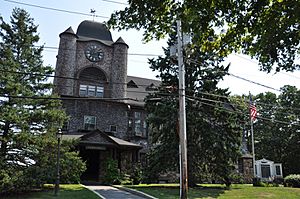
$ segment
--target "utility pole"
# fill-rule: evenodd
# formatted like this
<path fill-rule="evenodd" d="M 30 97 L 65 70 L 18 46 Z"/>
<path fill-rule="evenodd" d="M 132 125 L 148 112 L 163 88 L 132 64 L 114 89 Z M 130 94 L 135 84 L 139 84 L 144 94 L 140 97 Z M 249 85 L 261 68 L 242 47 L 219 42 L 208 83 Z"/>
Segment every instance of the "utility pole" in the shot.
<path fill-rule="evenodd" d="M 180 146 L 179 144 L 180 151 L 179 149 L 180 161 L 180 199 L 187 199 L 188 185 L 188 180 L 187 159 L 187 146 L 186 125 L 186 118 L 185 97 L 185 69 L 183 61 L 182 33 L 181 26 L 181 20 L 177 20 L 177 30 L 178 42 L 177 46 L 178 54 L 179 79 L 179 138 Z"/>

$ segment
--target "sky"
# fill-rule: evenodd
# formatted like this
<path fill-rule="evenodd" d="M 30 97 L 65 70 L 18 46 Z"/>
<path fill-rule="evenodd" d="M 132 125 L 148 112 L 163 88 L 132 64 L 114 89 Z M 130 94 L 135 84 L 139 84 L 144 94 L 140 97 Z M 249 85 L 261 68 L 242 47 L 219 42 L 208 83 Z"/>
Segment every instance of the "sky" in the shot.
<path fill-rule="evenodd" d="M 32 18 L 34 18 L 34 23 L 38 25 L 38 30 L 40 37 L 40 45 L 45 45 L 45 47 L 58 47 L 59 43 L 59 34 L 71 26 L 75 33 L 79 24 L 85 20 L 94 20 L 100 22 L 107 21 L 112 13 L 117 10 L 126 8 L 126 0 L 76 0 L 54 0 L 50 1 L 44 0 L 0 0 L 0 14 L 7 23 L 14 7 L 18 7 L 27 10 Z M 223 88 L 228 88 L 232 94 L 247 94 L 250 92 L 253 94 L 270 91 L 279 94 L 275 89 L 279 90 L 283 85 L 292 85 L 300 88 L 300 71 L 292 73 L 282 72 L 276 74 L 272 73 L 268 74 L 264 72 L 259 71 L 258 62 L 245 55 L 237 54 L 229 56 L 225 63 L 232 63 L 228 72 L 242 78 L 226 76 L 219 86 Z M 114 42 L 121 36 L 125 42 L 129 45 L 128 66 L 128 75 L 142 77 L 151 79 L 155 79 L 158 73 L 151 70 L 147 62 L 148 58 L 156 58 L 156 55 L 163 55 L 162 47 L 166 47 L 166 39 L 159 41 L 152 41 L 145 44 L 142 40 L 143 31 L 132 30 L 119 32 L 111 30 Z M 53 49 L 45 48 L 43 55 L 44 65 L 51 65 L 54 69 L 56 62 L 57 49 Z M 89 16 L 91 8 L 96 10 L 96 17 Z M 266 87 L 257 85 L 254 82 L 265 85 Z M 68 11 L 82 13 L 77 15 Z M 33 6 L 18 4 L 19 3 L 34 5 Z M 240 78 L 253 81 L 251 83 Z M 41 7 L 46 7 L 51 9 L 45 9 Z"/>

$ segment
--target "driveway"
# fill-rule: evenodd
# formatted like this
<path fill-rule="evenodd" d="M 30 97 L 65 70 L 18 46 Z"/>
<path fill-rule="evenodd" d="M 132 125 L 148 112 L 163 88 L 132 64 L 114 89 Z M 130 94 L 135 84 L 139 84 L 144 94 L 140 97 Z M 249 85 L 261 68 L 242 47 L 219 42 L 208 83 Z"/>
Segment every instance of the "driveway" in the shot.
<path fill-rule="evenodd" d="M 128 192 L 120 190 L 114 187 L 110 186 L 105 186 L 91 185 L 86 186 L 86 187 L 95 192 L 103 199 L 145 199 L 144 197 L 138 196 Z"/>

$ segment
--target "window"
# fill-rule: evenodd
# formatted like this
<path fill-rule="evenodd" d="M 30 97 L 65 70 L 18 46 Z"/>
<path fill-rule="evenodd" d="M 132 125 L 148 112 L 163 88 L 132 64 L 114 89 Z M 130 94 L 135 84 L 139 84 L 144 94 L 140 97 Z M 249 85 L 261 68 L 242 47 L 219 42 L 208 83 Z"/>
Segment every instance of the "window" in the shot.
<path fill-rule="evenodd" d="M 145 137 L 146 135 L 146 131 L 147 127 L 144 114 L 141 112 L 134 112 L 134 131 L 136 136 L 140 136 Z M 129 122 L 131 122 L 130 120 L 129 118 Z"/>
<path fill-rule="evenodd" d="M 84 129 L 87 130 L 94 130 L 96 127 L 96 117 L 94 116 L 84 116 Z"/>
<path fill-rule="evenodd" d="M 96 92 L 96 96 L 99 97 L 103 97 L 104 95 L 104 87 L 102 86 L 98 86 Z"/>
<path fill-rule="evenodd" d="M 117 132 L 117 126 L 115 125 L 110 125 L 110 132 Z"/>
<path fill-rule="evenodd" d="M 271 176 L 270 165 L 261 165 L 261 172 L 262 178 L 269 178 Z"/>
<path fill-rule="evenodd" d="M 281 172 L 281 165 L 275 165 L 275 171 L 277 176 L 281 176 L 282 175 Z"/>
<path fill-rule="evenodd" d="M 141 116 L 141 112 L 134 112 L 135 126 L 135 134 L 138 136 L 142 136 L 142 129 Z"/>
<path fill-rule="evenodd" d="M 88 86 L 88 96 L 95 96 L 95 88 L 97 87 L 93 86 Z"/>
<path fill-rule="evenodd" d="M 79 91 L 79 95 L 82 96 L 90 96 L 103 97 L 104 95 L 104 89 L 103 85 L 99 84 L 101 85 L 96 86 L 92 85 L 80 85 Z"/>
<path fill-rule="evenodd" d="M 82 96 L 86 96 L 87 94 L 87 85 L 80 85 L 79 95 Z"/>

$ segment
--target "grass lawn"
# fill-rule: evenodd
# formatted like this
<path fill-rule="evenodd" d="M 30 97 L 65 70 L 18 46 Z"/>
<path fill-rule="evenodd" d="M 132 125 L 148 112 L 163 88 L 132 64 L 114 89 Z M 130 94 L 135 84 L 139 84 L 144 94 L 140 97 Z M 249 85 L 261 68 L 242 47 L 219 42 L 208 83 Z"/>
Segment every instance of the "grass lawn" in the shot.
<path fill-rule="evenodd" d="M 96 194 L 80 185 L 75 184 L 73 185 L 60 185 L 60 189 L 57 197 L 54 196 L 54 191 L 53 186 L 46 186 L 46 189 L 42 191 L 39 191 L 27 193 L 23 193 L 18 195 L 6 196 L 5 197 L 1 196 L 0 197 L 2 199 L 99 199 L 99 198 Z"/>
<path fill-rule="evenodd" d="M 263 198 L 280 199 L 295 199 L 300 198 L 300 188 L 275 187 L 254 187 L 251 185 L 232 185 L 232 188 L 230 190 L 226 190 L 224 185 L 214 185 L 208 184 L 210 185 L 201 185 L 202 187 L 195 188 L 189 189 L 188 196 L 189 199 L 200 199 L 207 198 L 230 199 L 234 198 L 255 199 L 259 198 L 259 199 Z M 143 184 L 141 185 L 126 186 L 126 187 L 138 190 L 146 193 L 160 199 L 179 199 L 179 186 L 175 184 L 155 184 L 147 185 Z"/>

